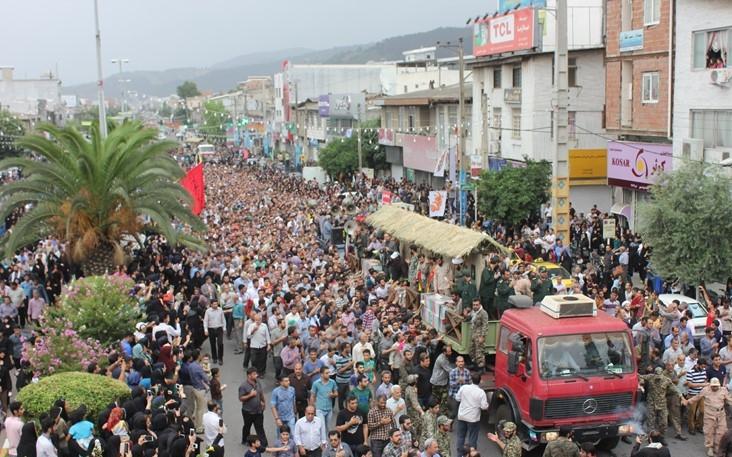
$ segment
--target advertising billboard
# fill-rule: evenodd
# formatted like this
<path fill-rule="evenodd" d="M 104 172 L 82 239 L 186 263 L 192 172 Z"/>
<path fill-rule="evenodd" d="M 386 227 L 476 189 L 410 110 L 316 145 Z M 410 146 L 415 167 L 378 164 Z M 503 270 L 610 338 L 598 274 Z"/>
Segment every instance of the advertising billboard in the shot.
<path fill-rule="evenodd" d="M 608 185 L 623 187 L 640 190 L 645 190 L 656 182 L 659 175 L 672 170 L 672 145 L 668 144 L 638 143 L 632 143 L 609 141 L 607 152 L 607 169 Z"/>
<path fill-rule="evenodd" d="M 569 177 L 573 180 L 588 180 L 605 179 L 607 175 L 607 149 L 569 149 Z"/>
<path fill-rule="evenodd" d="M 329 95 L 320 95 L 318 101 L 318 109 L 320 117 L 329 117 L 330 113 L 330 99 Z"/>
<path fill-rule="evenodd" d="M 473 53 L 476 57 L 493 55 L 503 53 L 531 49 L 538 46 L 537 21 L 537 15 L 533 8 L 514 10 L 506 14 L 479 20 L 474 26 L 474 34 Z"/>
<path fill-rule="evenodd" d="M 358 117 L 359 108 L 363 114 L 366 109 L 364 93 L 355 93 L 353 94 L 335 94 L 321 95 L 318 102 L 319 114 L 321 117 L 342 118 L 347 118 L 354 119 Z"/>
<path fill-rule="evenodd" d="M 626 52 L 643 49 L 644 43 L 644 29 L 633 30 L 620 32 L 619 39 L 619 52 Z"/>
<path fill-rule="evenodd" d="M 546 7 L 547 3 L 546 0 L 498 0 L 498 12 L 501 13 L 506 12 L 512 9 L 532 6 L 541 8 L 542 7 Z"/>

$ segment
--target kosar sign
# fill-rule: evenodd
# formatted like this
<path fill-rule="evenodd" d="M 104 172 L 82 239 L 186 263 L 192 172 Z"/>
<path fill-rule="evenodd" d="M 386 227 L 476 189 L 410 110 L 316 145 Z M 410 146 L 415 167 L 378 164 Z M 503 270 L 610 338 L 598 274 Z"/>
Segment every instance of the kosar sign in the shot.
<path fill-rule="evenodd" d="M 537 46 L 536 39 L 536 16 L 534 8 L 518 9 L 507 14 L 478 21 L 474 27 L 474 38 L 473 55 L 478 56 L 486 56 L 508 52 L 530 49 Z"/>

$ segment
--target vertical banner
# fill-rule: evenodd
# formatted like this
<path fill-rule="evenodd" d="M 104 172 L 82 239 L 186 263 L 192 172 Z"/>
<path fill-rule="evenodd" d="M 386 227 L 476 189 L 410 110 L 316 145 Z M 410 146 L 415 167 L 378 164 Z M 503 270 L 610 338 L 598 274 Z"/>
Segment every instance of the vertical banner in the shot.
<path fill-rule="evenodd" d="M 445 169 L 447 165 L 448 155 L 449 149 L 445 149 L 440 155 L 436 163 L 433 175 L 437 177 L 444 177 Z"/>
<path fill-rule="evenodd" d="M 188 172 L 180 181 L 181 186 L 189 192 L 193 199 L 192 213 L 198 216 L 205 207 L 205 186 L 203 172 L 203 164 L 199 164 L 188 171 Z"/>
<path fill-rule="evenodd" d="M 429 191 L 429 217 L 443 217 L 445 213 L 446 204 L 447 198 L 447 191 L 441 190 L 443 191 Z"/>

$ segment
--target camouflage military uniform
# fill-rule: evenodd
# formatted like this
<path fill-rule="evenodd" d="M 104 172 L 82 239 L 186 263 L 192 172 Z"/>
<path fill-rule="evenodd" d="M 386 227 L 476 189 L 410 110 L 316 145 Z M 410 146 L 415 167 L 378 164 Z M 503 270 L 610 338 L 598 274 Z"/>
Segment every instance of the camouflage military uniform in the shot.
<path fill-rule="evenodd" d="M 555 440 L 548 443 L 543 454 L 543 457 L 579 457 L 579 448 L 574 442 L 565 437 L 560 437 Z"/>
<path fill-rule="evenodd" d="M 434 438 L 436 429 L 436 418 L 434 414 L 427 410 L 422 417 L 421 429 L 419 441 L 420 449 L 422 449 L 426 440 L 430 438 Z"/>
<path fill-rule="evenodd" d="M 480 343 L 477 338 L 481 336 L 485 338 L 485 336 L 489 322 L 489 317 L 485 309 L 481 308 L 476 312 L 472 312 L 473 316 L 471 321 L 472 335 L 470 349 L 469 353 L 471 361 L 480 368 L 483 368 L 485 364 L 484 343 Z"/>
<path fill-rule="evenodd" d="M 668 414 L 668 418 L 678 437 L 682 432 L 681 423 L 681 398 L 676 388 L 672 392 L 668 392 L 666 396 Z M 678 382 L 678 378 L 674 370 L 664 370 L 663 375 L 670 379 L 675 386 Z"/>
<path fill-rule="evenodd" d="M 451 457 L 451 435 L 449 432 L 445 432 L 441 430 L 438 430 L 435 435 L 434 439 L 435 438 L 438 444 L 438 452 L 441 457 Z"/>
<path fill-rule="evenodd" d="M 419 413 L 419 403 L 416 386 L 407 386 L 405 390 L 405 394 L 406 414 L 412 419 L 413 429 L 412 436 L 420 438 L 420 444 L 421 442 L 422 418 L 422 414 Z"/>
<path fill-rule="evenodd" d="M 502 455 L 504 457 L 521 457 L 523 450 L 521 440 L 514 434 L 505 444 L 506 444 L 503 450 Z"/>
<path fill-rule="evenodd" d="M 659 367 L 654 374 L 644 375 L 639 376 L 645 385 L 646 393 L 647 419 L 647 425 L 648 429 L 657 431 L 664 435 L 666 431 L 668 419 L 668 412 L 666 396 L 668 392 L 672 392 L 677 395 L 675 387 L 673 383 L 667 376 L 663 375 Z"/>

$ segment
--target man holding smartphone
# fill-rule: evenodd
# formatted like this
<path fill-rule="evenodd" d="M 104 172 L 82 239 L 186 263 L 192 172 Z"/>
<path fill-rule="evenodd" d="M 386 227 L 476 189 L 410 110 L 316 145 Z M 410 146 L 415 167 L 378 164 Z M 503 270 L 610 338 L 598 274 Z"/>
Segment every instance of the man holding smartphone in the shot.
<path fill-rule="evenodd" d="M 221 412 L 219 406 L 213 402 L 207 402 L 208 411 L 203 416 L 204 435 L 203 440 L 206 447 L 214 445 L 224 449 L 224 441 L 223 437 L 216 441 L 217 435 L 226 433 L 226 429 L 223 423 L 223 420 L 220 415 Z"/>

